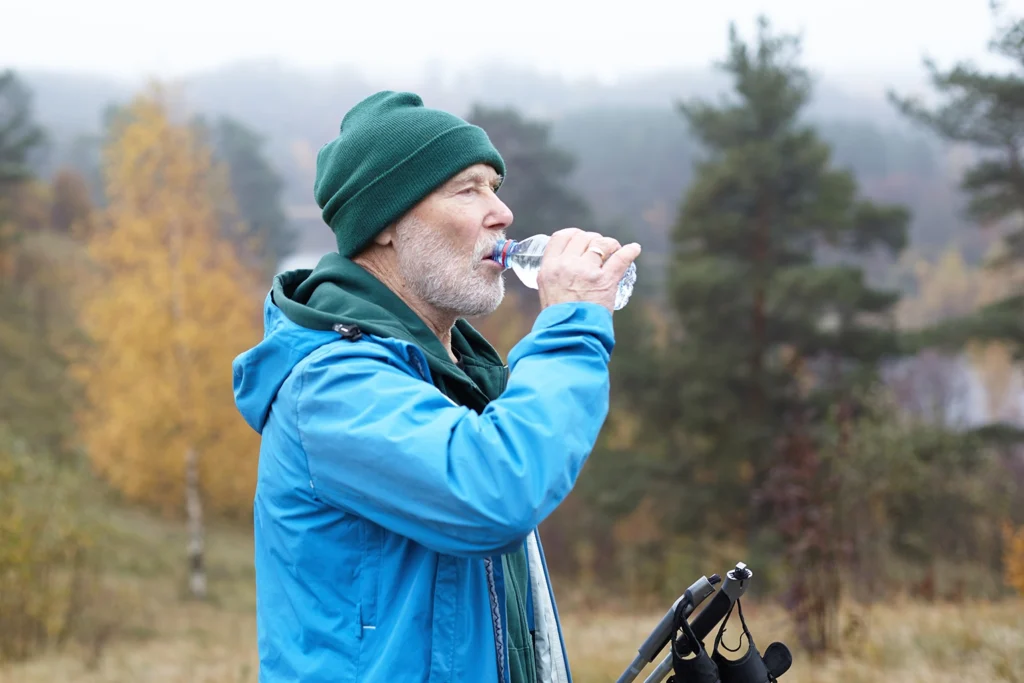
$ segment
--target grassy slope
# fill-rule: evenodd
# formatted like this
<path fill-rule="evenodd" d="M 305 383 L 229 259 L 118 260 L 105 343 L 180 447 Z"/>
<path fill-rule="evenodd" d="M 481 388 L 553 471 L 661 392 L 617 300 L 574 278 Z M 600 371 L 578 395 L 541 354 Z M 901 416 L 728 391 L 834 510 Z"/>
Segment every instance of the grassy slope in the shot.
<path fill-rule="evenodd" d="M 212 604 L 199 604 L 182 601 L 184 535 L 180 528 L 133 512 L 119 512 L 112 518 L 120 535 L 109 556 L 113 569 L 106 580 L 118 598 L 103 605 L 103 618 L 117 626 L 94 670 L 84 665 L 90 650 L 80 645 L 62 654 L 48 654 L 30 663 L 0 668 L 0 683 L 41 683 L 45 682 L 116 683 L 140 682 L 237 683 L 257 680 L 251 538 L 246 533 L 229 529 L 213 529 L 208 540 Z M 844 613 L 845 652 L 817 666 L 798 656 L 794 669 L 781 680 L 789 683 L 872 682 L 887 680 L 962 683 L 1004 681 L 1024 683 L 1024 601 L 999 604 L 925 605 L 909 602 Z M 577 683 L 614 682 L 661 614 L 586 613 L 570 610 L 564 615 L 567 643 Z M 762 651 L 773 638 L 791 641 L 785 616 L 775 608 L 751 603 L 744 612 Z M 725 639 L 731 648 L 736 646 L 736 631 L 731 627 Z"/>

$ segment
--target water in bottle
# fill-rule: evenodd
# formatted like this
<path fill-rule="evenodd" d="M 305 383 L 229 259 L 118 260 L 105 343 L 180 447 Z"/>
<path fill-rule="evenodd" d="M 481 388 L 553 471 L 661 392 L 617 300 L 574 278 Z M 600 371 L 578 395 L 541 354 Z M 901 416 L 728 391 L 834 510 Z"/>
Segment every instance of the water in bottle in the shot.
<path fill-rule="evenodd" d="M 497 242 L 495 246 L 492 258 L 506 269 L 510 268 L 525 285 L 533 289 L 538 289 L 537 277 L 541 264 L 542 256 L 550 238 L 546 235 L 535 235 L 520 241 L 508 239 Z M 627 304 L 637 278 L 635 264 L 631 263 L 620 282 L 616 294 L 614 309 L 619 310 Z"/>

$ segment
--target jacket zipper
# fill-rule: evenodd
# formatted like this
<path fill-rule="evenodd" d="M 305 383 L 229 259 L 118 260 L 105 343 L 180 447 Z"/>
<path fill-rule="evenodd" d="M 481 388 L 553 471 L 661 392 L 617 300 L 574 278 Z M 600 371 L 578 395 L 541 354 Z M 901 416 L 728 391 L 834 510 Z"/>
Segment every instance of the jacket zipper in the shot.
<path fill-rule="evenodd" d="M 493 627 L 495 636 L 495 647 L 498 671 L 498 683 L 505 683 L 505 669 L 504 634 L 501 622 L 500 608 L 494 575 L 493 559 L 488 557 L 484 559 Z"/>

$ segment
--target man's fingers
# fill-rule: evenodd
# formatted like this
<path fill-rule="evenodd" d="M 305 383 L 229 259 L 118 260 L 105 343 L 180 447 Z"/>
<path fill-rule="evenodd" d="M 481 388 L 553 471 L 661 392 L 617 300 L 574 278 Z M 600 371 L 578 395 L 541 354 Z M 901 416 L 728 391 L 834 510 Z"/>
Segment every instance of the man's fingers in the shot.
<path fill-rule="evenodd" d="M 588 248 L 595 240 L 601 238 L 598 233 L 581 231 L 574 235 L 566 246 L 565 251 L 566 255 L 579 256 L 585 254 Z"/>
<path fill-rule="evenodd" d="M 620 277 L 640 252 L 639 244 L 631 244 L 625 254 L 621 253 L 624 249 L 616 239 L 576 228 L 566 228 L 553 233 L 546 249 L 546 255 L 554 256 L 567 255 L 592 258 L 606 270 L 616 271 Z"/>
<path fill-rule="evenodd" d="M 616 275 L 617 279 L 621 279 L 630 265 L 641 253 L 641 248 L 639 244 L 635 243 L 630 243 L 615 251 L 608 259 L 605 264 L 604 269 L 610 271 Z"/>
<path fill-rule="evenodd" d="M 567 246 L 575 236 L 584 232 L 577 228 L 571 227 L 555 231 L 552 235 L 544 252 L 557 256 L 565 252 Z"/>
<path fill-rule="evenodd" d="M 601 236 L 594 240 L 590 246 L 599 249 L 601 253 L 602 262 L 606 261 L 611 255 L 621 248 L 621 246 L 615 238 Z"/>

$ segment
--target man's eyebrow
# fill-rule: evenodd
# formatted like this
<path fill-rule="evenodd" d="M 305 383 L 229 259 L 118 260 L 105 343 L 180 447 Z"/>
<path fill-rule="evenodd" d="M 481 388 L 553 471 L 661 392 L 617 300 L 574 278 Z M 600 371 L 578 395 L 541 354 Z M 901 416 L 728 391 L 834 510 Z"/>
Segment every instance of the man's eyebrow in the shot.
<path fill-rule="evenodd" d="M 488 185 L 494 188 L 501 184 L 502 179 L 502 175 L 490 176 L 479 171 L 473 171 L 456 177 L 451 180 L 452 184 L 458 184 L 471 183 L 481 185 Z"/>

